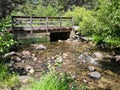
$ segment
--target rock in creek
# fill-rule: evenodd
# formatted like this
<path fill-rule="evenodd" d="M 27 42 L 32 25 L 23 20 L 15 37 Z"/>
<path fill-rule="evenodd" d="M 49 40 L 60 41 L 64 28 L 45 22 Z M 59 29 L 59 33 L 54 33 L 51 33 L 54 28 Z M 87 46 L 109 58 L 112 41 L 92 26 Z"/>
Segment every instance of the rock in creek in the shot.
<path fill-rule="evenodd" d="M 33 61 L 37 61 L 37 57 L 31 57 Z"/>
<path fill-rule="evenodd" d="M 67 53 L 63 53 L 62 56 L 64 59 L 69 55 Z"/>
<path fill-rule="evenodd" d="M 88 66 L 89 71 L 91 72 L 95 71 L 95 67 L 93 66 Z"/>
<path fill-rule="evenodd" d="M 22 55 L 25 56 L 30 56 L 31 55 L 30 51 L 22 51 Z"/>
<path fill-rule="evenodd" d="M 120 55 L 116 55 L 115 58 L 116 62 L 118 62 L 119 61 L 120 63 Z"/>
<path fill-rule="evenodd" d="M 83 63 L 88 63 L 86 62 L 93 64 L 97 64 L 96 59 L 91 56 L 86 52 L 84 53 L 83 53 L 77 58 L 81 60 L 82 60 Z"/>
<path fill-rule="evenodd" d="M 20 57 L 16 56 L 12 56 L 11 59 L 12 61 L 17 62 L 21 62 L 22 60 Z"/>
<path fill-rule="evenodd" d="M 21 56 L 21 55 L 13 51 L 13 52 L 6 53 L 3 57 L 5 58 L 10 57 L 14 55 Z"/>
<path fill-rule="evenodd" d="M 46 46 L 45 46 L 41 44 L 40 45 L 36 45 L 35 48 L 37 50 L 46 50 L 47 49 Z"/>
<path fill-rule="evenodd" d="M 33 67 L 29 66 L 26 66 L 25 70 L 29 73 L 27 74 L 34 74 L 35 71 L 34 71 Z"/>
<path fill-rule="evenodd" d="M 58 42 L 64 42 L 62 40 L 58 40 Z"/>
<path fill-rule="evenodd" d="M 83 79 L 84 84 L 85 83 L 87 83 L 89 82 L 85 79 Z"/>
<path fill-rule="evenodd" d="M 104 55 L 100 52 L 94 52 L 93 55 L 97 60 L 99 60 L 103 59 Z"/>
<path fill-rule="evenodd" d="M 88 73 L 89 76 L 95 79 L 100 79 L 101 78 L 101 74 L 99 72 L 95 71 L 96 72 L 92 72 Z"/>

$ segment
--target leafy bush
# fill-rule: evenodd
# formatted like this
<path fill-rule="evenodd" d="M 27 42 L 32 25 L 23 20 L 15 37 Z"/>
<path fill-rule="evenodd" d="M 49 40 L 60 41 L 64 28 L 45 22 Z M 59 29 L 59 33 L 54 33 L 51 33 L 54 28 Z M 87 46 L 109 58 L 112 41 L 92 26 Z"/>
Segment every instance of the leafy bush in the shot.
<path fill-rule="evenodd" d="M 0 23 L 0 90 L 1 88 L 12 87 L 16 84 L 17 84 L 17 79 L 15 74 L 10 74 L 7 66 L 3 58 L 2 59 L 2 55 L 7 52 L 8 52 L 8 51 L 11 46 L 12 45 L 16 42 L 13 40 L 13 36 L 6 30 L 9 26 L 10 28 L 10 17 L 6 17 L 6 19 L 2 19 Z"/>
<path fill-rule="evenodd" d="M 69 18 L 69 16 L 73 17 L 74 21 L 75 26 L 76 25 L 79 25 L 79 22 L 81 22 L 84 16 L 89 16 L 89 12 L 90 13 L 92 12 L 90 10 L 86 10 L 86 8 L 82 7 L 73 7 L 73 10 L 68 10 L 65 14 L 64 16 L 68 16 Z"/>
<path fill-rule="evenodd" d="M 5 53 L 9 50 L 10 46 L 14 44 L 16 42 L 13 40 L 13 36 L 7 31 L 6 30 L 7 26 L 11 25 L 10 24 L 9 21 L 10 23 L 10 19 L 8 16 L 6 19 L 2 19 L 2 21 L 0 23 L 0 55 L 4 54 Z"/>
<path fill-rule="evenodd" d="M 119 30 L 120 26 L 120 12 L 119 14 L 120 6 L 119 8 L 120 4 L 120 1 L 116 0 L 98 0 L 98 4 L 99 3 L 94 10 L 87 10 L 82 8 L 78 8 L 77 11 L 75 9 L 67 14 L 70 15 L 71 15 L 71 12 L 74 18 L 75 16 L 75 22 L 77 23 L 79 22 L 80 31 L 81 33 L 86 35 L 93 36 L 93 40 L 96 42 L 99 42 L 99 40 L 103 40 L 102 41 L 107 43 L 111 45 L 120 45 L 120 36 L 119 38 L 120 32 Z"/>
<path fill-rule="evenodd" d="M 40 4 L 36 5 L 26 3 L 26 5 L 25 6 L 21 5 L 16 8 L 11 14 L 12 15 L 17 15 L 21 16 L 19 15 L 32 16 L 57 16 L 61 14 L 62 13 L 64 12 L 59 12 L 58 9 L 53 7 L 49 5 L 48 6 L 44 6 Z"/>

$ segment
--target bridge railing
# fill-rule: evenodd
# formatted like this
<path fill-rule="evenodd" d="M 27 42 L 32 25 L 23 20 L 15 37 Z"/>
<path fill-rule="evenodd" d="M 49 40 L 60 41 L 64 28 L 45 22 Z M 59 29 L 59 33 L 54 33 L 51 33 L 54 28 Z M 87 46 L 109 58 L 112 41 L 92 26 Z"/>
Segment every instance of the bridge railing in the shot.
<path fill-rule="evenodd" d="M 25 16 L 12 16 L 12 24 L 13 30 L 20 30 L 31 31 L 32 34 L 33 30 L 39 30 L 43 31 L 41 30 L 48 32 L 49 32 L 54 29 L 55 29 L 60 31 L 64 28 L 68 29 L 66 28 L 72 28 L 73 26 L 73 21 L 72 17 L 39 17 Z"/>

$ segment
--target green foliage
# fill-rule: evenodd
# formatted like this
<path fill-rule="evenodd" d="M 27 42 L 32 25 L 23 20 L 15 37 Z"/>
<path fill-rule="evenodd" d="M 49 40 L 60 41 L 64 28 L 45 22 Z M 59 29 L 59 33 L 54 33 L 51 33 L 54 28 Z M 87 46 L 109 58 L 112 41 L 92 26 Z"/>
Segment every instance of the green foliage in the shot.
<path fill-rule="evenodd" d="M 81 84 L 80 86 L 81 90 L 89 90 L 89 89 L 85 84 Z"/>
<path fill-rule="evenodd" d="M 32 90 L 68 90 L 68 83 L 66 78 L 64 77 L 61 78 L 56 76 L 55 74 L 51 73 L 48 74 L 40 78 L 40 81 L 39 81 L 34 84 L 33 83 Z"/>
<path fill-rule="evenodd" d="M 12 45 L 16 42 L 14 41 L 12 36 L 7 30 L 8 27 L 10 27 L 10 17 L 6 17 L 6 19 L 2 19 L 0 23 L 0 90 L 2 88 L 9 87 L 13 87 L 16 83 L 17 85 L 17 81 L 18 81 L 15 74 L 10 74 L 7 66 L 5 62 L 4 64 L 4 59 L 2 59 L 2 55 L 7 52 L 8 52 L 8 51 L 11 46 Z"/>
<path fill-rule="evenodd" d="M 26 5 L 25 6 L 21 5 L 16 8 L 12 13 L 11 15 L 17 15 L 21 16 L 19 15 L 32 16 L 57 16 L 63 13 L 64 12 L 60 12 L 59 13 L 58 8 L 55 8 L 49 5 L 48 6 L 44 6 L 40 4 L 34 5 L 35 4 L 26 3 Z"/>
<path fill-rule="evenodd" d="M 107 43 L 111 45 L 120 45 L 120 40 L 119 42 L 120 38 L 119 39 L 120 31 L 120 12 L 119 14 L 120 6 L 119 8 L 120 4 L 120 1 L 118 0 L 98 0 L 98 4 L 94 10 L 90 11 L 88 10 L 84 11 L 85 14 L 83 16 L 81 20 L 79 19 L 80 32 L 83 34 L 91 36 L 93 36 L 93 40 L 96 42 L 99 42 L 102 38 L 102 41 Z M 75 13 L 79 13 L 81 12 L 77 12 Z M 86 11 L 88 13 L 85 13 Z"/>
<path fill-rule="evenodd" d="M 8 68 L 7 65 L 4 64 L 6 63 L 0 62 L 0 88 L 8 87 L 12 87 L 18 84 L 18 80 L 16 76 L 16 74 L 11 74 L 8 72 Z"/>
<path fill-rule="evenodd" d="M 6 30 L 8 25 L 9 27 L 10 22 L 9 24 L 10 20 L 10 19 L 8 16 L 6 19 L 2 19 L 2 21 L 0 23 L 0 55 L 5 53 L 9 50 L 10 46 L 14 44 L 16 42 L 13 40 L 13 36 L 7 31 Z"/>
<path fill-rule="evenodd" d="M 41 79 L 35 82 L 33 82 L 31 86 L 26 88 L 22 88 L 19 90 L 78 90 L 76 86 L 74 86 L 70 87 L 71 80 L 69 79 L 71 78 L 67 78 L 69 77 L 64 74 L 58 73 L 60 74 L 58 74 L 54 72 L 49 72 L 48 74 L 44 75 L 40 78 Z M 84 88 L 83 90 L 85 90 Z"/>
<path fill-rule="evenodd" d="M 0 0 L 0 19 L 4 18 L 9 15 L 10 15 L 11 11 L 15 9 L 16 7 L 17 6 L 24 3 L 26 1 L 24 0 Z"/>
<path fill-rule="evenodd" d="M 78 23 L 81 22 L 84 17 L 85 19 L 88 15 L 89 17 L 89 14 L 92 12 L 90 10 L 86 10 L 86 8 L 82 7 L 73 7 L 73 10 L 68 10 L 65 14 L 65 16 L 69 16 L 73 17 L 74 21 L 74 24 L 76 25 L 80 24 Z"/>

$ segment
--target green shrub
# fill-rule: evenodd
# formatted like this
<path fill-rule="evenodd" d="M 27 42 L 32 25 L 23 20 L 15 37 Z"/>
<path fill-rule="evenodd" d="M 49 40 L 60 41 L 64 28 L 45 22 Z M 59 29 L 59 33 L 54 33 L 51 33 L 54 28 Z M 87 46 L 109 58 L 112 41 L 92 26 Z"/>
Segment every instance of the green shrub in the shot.
<path fill-rule="evenodd" d="M 10 19 L 8 16 L 6 19 L 2 19 L 2 21 L 0 23 L 0 55 L 1 55 L 7 52 L 11 46 L 12 45 L 16 42 L 13 40 L 13 36 L 6 30 L 9 25 L 10 27 Z"/>
<path fill-rule="evenodd" d="M 120 37 L 119 39 L 120 31 L 120 12 L 119 14 L 120 6 L 119 8 L 120 4 L 120 1 L 118 0 L 98 0 L 98 4 L 99 3 L 94 10 L 85 10 L 81 12 L 79 12 L 80 8 L 75 12 L 73 17 L 77 17 L 75 20 L 77 19 L 78 20 L 77 23 L 79 22 L 80 31 L 81 33 L 86 35 L 89 36 L 93 36 L 93 40 L 96 42 L 100 42 L 98 41 L 102 39 L 102 41 L 107 43 L 111 45 L 120 45 Z M 79 17 L 82 16 L 81 20 Z M 73 11 L 74 13 L 74 10 Z M 77 15 L 79 16 L 76 16 Z"/>
<path fill-rule="evenodd" d="M 90 13 L 92 12 L 90 10 L 86 10 L 86 8 L 82 7 L 74 7 L 73 10 L 68 10 L 65 14 L 64 16 L 68 16 L 69 18 L 69 16 L 73 17 L 74 21 L 75 26 L 76 25 L 79 25 L 79 22 L 81 22 L 84 16 L 87 15 L 89 16 L 89 12 Z"/>
<path fill-rule="evenodd" d="M 63 12 L 59 12 L 58 9 L 55 8 L 49 5 L 48 6 L 44 6 L 40 4 L 36 5 L 28 4 L 25 5 L 27 6 L 18 6 L 17 9 L 16 9 L 13 11 L 12 11 L 11 15 L 17 16 L 15 15 L 21 16 L 19 15 L 26 16 L 57 16 L 61 14 Z"/>

